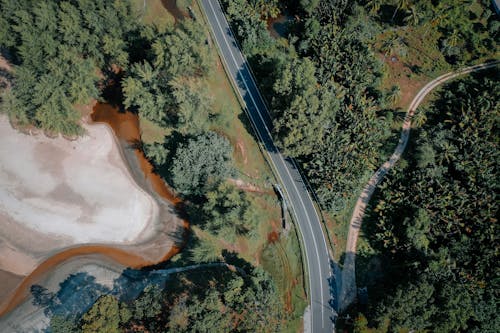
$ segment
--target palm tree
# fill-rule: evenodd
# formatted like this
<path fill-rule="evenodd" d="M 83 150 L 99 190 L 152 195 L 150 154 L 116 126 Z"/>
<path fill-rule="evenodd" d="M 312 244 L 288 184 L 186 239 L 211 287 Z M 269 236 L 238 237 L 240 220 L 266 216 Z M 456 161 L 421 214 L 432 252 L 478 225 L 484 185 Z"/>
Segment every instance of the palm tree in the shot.
<path fill-rule="evenodd" d="M 411 0 L 397 0 L 397 4 L 395 10 L 391 19 L 391 22 L 393 22 L 396 14 L 399 10 L 405 10 L 409 8 L 411 2 L 409 1 Z"/>
<path fill-rule="evenodd" d="M 424 110 L 421 109 L 415 113 L 412 118 L 412 123 L 414 127 L 420 127 L 424 125 L 427 120 L 427 118 Z"/>
<path fill-rule="evenodd" d="M 366 5 L 369 9 L 370 7 L 370 13 L 373 14 L 377 14 L 379 11 L 382 4 L 382 0 L 369 0 Z"/>
<path fill-rule="evenodd" d="M 394 105 L 400 99 L 401 95 L 401 90 L 399 86 L 397 85 L 393 85 L 388 95 L 388 98 L 391 104 Z"/>
<path fill-rule="evenodd" d="M 396 45 L 398 40 L 398 36 L 396 35 L 392 35 L 392 36 L 384 40 L 381 47 L 381 51 L 383 52 L 385 57 L 386 57 L 392 54 Z"/>
<path fill-rule="evenodd" d="M 405 17 L 403 21 L 407 24 L 409 23 L 411 25 L 415 26 L 419 23 L 421 18 L 421 14 L 418 11 L 415 5 L 411 5 L 408 11 L 407 12 L 409 15 Z"/>
<path fill-rule="evenodd" d="M 455 29 L 453 29 L 452 34 L 451 32 L 450 36 L 447 41 L 449 46 L 454 47 L 458 45 L 460 38 L 460 34 L 459 30 Z"/>

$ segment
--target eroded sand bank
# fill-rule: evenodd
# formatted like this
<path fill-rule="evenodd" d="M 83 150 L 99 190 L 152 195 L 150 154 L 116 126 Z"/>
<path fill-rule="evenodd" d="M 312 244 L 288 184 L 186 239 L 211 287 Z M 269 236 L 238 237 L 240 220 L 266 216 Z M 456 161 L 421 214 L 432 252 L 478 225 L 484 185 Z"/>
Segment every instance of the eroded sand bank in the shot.
<path fill-rule="evenodd" d="M 158 206 L 151 197 L 135 185 L 121 159 L 110 133 L 101 125 L 86 126 L 87 135 L 70 142 L 62 138 L 50 139 L 42 135 L 34 136 L 27 136 L 13 129 L 4 117 L 0 122 L 0 220 L 12 220 L 32 230 L 57 237 L 62 237 L 73 243 L 106 242 L 128 242 L 136 238 L 145 227 L 148 221 L 155 219 L 158 213 Z"/>
<path fill-rule="evenodd" d="M 135 172 L 131 173 L 123 157 L 130 163 L 133 171 L 139 162 L 134 160 L 133 153 L 121 150 L 110 128 L 102 124 L 83 125 L 88 134 L 72 142 L 62 138 L 50 139 L 42 134 L 32 135 L 23 134 L 12 128 L 6 117 L 0 115 L 0 269 L 21 276 L 29 274 L 43 261 L 62 251 L 74 251 L 77 256 L 80 245 L 106 244 L 133 253 L 144 259 L 142 266 L 163 260 L 178 239 L 178 230 L 183 228 L 183 221 L 177 216 L 173 205 L 152 192 L 150 186 L 144 186 L 147 182 Z M 5 311 L 6 300 L 3 296 L 0 300 Z M 96 247 L 102 253 L 107 254 L 105 247 Z"/>

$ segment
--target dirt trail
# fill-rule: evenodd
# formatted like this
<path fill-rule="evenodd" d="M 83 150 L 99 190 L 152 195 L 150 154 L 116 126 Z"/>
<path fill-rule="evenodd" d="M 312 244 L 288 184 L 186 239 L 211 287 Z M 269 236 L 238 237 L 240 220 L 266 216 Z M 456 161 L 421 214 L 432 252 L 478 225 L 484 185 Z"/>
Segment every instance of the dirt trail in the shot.
<path fill-rule="evenodd" d="M 400 158 L 406 148 L 409 138 L 412 118 L 417 108 L 431 91 L 438 86 L 447 81 L 462 75 L 494 67 L 500 64 L 500 61 L 493 62 L 467 67 L 458 71 L 445 74 L 437 78 L 430 82 L 421 89 L 415 97 L 409 107 L 403 123 L 401 135 L 397 146 L 390 159 L 383 164 L 373 175 L 364 188 L 356 203 L 350 223 L 343 268 L 341 280 L 337 279 L 340 285 L 339 306 L 340 311 L 344 310 L 355 300 L 357 292 L 355 277 L 355 259 L 357 242 L 362 222 L 367 205 L 377 186 L 383 179 L 386 174 L 396 163 Z"/>

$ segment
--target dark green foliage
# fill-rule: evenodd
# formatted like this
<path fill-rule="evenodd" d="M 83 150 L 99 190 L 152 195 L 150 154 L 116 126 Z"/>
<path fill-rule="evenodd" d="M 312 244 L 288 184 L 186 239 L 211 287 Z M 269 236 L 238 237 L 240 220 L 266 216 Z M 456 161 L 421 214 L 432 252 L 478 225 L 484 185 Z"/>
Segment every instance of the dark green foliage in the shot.
<path fill-rule="evenodd" d="M 121 332 L 120 326 L 129 321 L 131 317 L 130 311 L 125 305 L 121 303 L 113 296 L 109 295 L 106 295 L 99 298 L 89 310 L 82 316 L 82 333 L 91 333 L 100 332 L 117 333 Z"/>
<path fill-rule="evenodd" d="M 286 154 L 292 156 L 307 156 L 322 148 L 318 143 L 318 137 L 323 137 L 330 129 L 328 125 L 328 112 L 335 101 L 327 89 L 317 89 L 314 64 L 307 58 L 302 61 L 296 59 L 286 65 L 274 86 L 274 96 L 272 101 L 274 120 L 274 129 L 279 145 L 284 149 Z"/>
<path fill-rule="evenodd" d="M 194 295 L 183 296 L 177 297 L 187 288 L 185 283 L 166 297 L 169 304 L 168 332 L 278 332 L 283 318 L 282 305 L 274 283 L 265 272 L 257 268 L 252 268 L 250 273 L 243 276 L 230 272 L 226 273 L 222 272 L 215 274 L 207 272 L 199 285 L 195 285 L 191 291 Z"/>
<path fill-rule="evenodd" d="M 214 132 L 208 132 L 189 140 L 186 144 L 182 144 L 176 151 L 172 168 L 172 180 L 175 187 L 179 192 L 185 195 L 202 195 L 207 191 L 217 186 L 224 178 L 229 176 L 232 170 L 232 147 L 228 140 Z"/>
<path fill-rule="evenodd" d="M 50 132 L 68 134 L 80 134 L 81 130 L 78 124 L 81 115 L 73 106 L 88 103 L 91 98 L 98 98 L 96 66 L 106 72 L 112 64 L 124 68 L 128 63 L 127 44 L 126 35 L 136 27 L 129 2 L 123 1 L 108 2 L 78 1 L 59 2 L 53 1 L 17 1 L 3 0 L 0 4 L 0 21 L 2 22 L 0 46 L 10 50 L 13 55 L 15 67 L 13 90 L 2 107 L 9 115 L 11 120 L 22 125 L 31 124 Z"/>
<path fill-rule="evenodd" d="M 167 96 L 168 89 L 167 82 L 159 77 L 160 72 L 152 67 L 148 61 L 141 63 L 137 63 L 132 66 L 128 77 L 124 78 L 121 83 L 125 99 L 124 104 L 126 108 L 136 108 L 141 116 L 154 122 L 160 125 L 164 125 L 166 121 L 168 107 L 172 104 L 171 97 Z"/>
<path fill-rule="evenodd" d="M 128 108 L 137 109 L 141 117 L 148 119 L 161 126 L 174 125 L 184 134 L 198 134 L 204 131 L 208 130 L 209 118 L 212 114 L 212 101 L 206 85 L 198 78 L 209 75 L 214 61 L 206 40 L 205 33 L 202 26 L 194 20 L 184 20 L 180 27 L 166 33 L 153 36 L 150 41 L 151 49 L 146 61 L 134 64 L 127 76 L 121 83 L 124 95 L 124 105 Z"/>
<path fill-rule="evenodd" d="M 155 143 L 149 144 L 145 144 L 143 148 L 144 148 L 145 154 L 148 159 L 154 163 L 154 165 L 158 167 L 163 165 L 166 163 L 167 159 L 169 153 L 168 150 L 163 143 L 153 142 Z"/>
<path fill-rule="evenodd" d="M 216 246 L 214 243 L 207 240 L 197 240 L 194 243 L 191 239 L 191 247 L 189 250 L 189 257 L 193 262 L 198 263 L 203 263 L 212 262 L 220 260 Z"/>
<path fill-rule="evenodd" d="M 251 209 L 251 204 L 245 192 L 237 189 L 233 186 L 223 182 L 217 189 L 206 194 L 207 201 L 203 206 L 203 210 L 205 218 L 205 228 L 209 231 L 227 240 L 234 241 L 236 236 L 249 234 L 253 230 L 258 227 L 258 220 Z"/>
<path fill-rule="evenodd" d="M 499 306 L 491 300 L 498 299 L 499 282 L 498 225 L 498 175 L 500 156 L 498 149 L 499 135 L 498 118 L 500 114 L 498 69 L 483 77 L 468 78 L 446 85 L 437 100 L 427 111 L 427 121 L 414 139 L 407 157 L 409 161 L 408 166 L 394 170 L 383 184 L 373 201 L 370 219 L 366 224 L 374 226 L 366 231 L 374 247 L 378 249 L 387 260 L 385 269 L 391 277 L 389 285 L 395 291 L 371 300 L 371 307 L 376 313 L 366 314 L 380 324 L 389 319 L 391 332 L 403 329 L 431 329 L 438 332 L 475 331 L 494 331 L 500 328 L 496 314 Z"/>
<path fill-rule="evenodd" d="M 66 318 L 62 316 L 56 315 L 51 318 L 50 323 L 50 327 L 51 333 L 80 333 L 81 331 L 80 327 L 79 326 L 75 321 L 70 318 Z"/>
<path fill-rule="evenodd" d="M 265 21 L 262 17 L 265 13 L 254 10 L 247 0 L 233 0 L 231 1 L 225 1 L 227 4 L 227 14 L 235 32 L 240 38 L 243 50 L 246 55 L 269 54 L 274 49 L 274 41 L 267 31 Z"/>
<path fill-rule="evenodd" d="M 389 135 L 388 123 L 379 115 L 385 101 L 377 90 L 380 75 L 380 65 L 366 43 L 373 37 L 373 28 L 363 20 L 348 16 L 363 10 L 353 7 L 352 2 L 342 0 L 301 2 L 304 10 L 309 13 L 296 28 L 303 31 L 298 37 L 292 36 L 288 38 L 289 48 L 281 48 L 273 38 L 268 42 L 269 34 L 255 22 L 244 29 L 246 21 L 250 19 L 247 14 L 245 1 L 228 1 L 228 14 L 247 55 L 260 60 L 252 62 L 264 91 L 270 91 L 267 86 L 272 86 L 271 103 L 275 139 L 286 154 L 299 159 L 324 207 L 334 212 L 343 208 L 352 194 L 360 190 L 366 170 L 374 168 L 380 160 L 380 148 Z M 245 47 L 259 35 L 267 33 L 267 38 L 259 38 L 259 43 L 265 47 L 266 51 L 253 47 Z M 269 62 L 273 62 L 273 71 L 263 69 Z M 295 44 L 300 52 L 296 55 Z M 260 19 L 257 14 L 255 20 Z"/>
<path fill-rule="evenodd" d="M 144 290 L 141 296 L 135 300 L 134 300 L 132 308 L 132 317 L 139 320 L 142 319 L 148 320 L 150 318 L 154 318 L 160 314 L 162 310 L 162 298 L 161 289 L 156 285 L 148 285 Z"/>
<path fill-rule="evenodd" d="M 199 22 L 192 20 L 183 20 L 180 28 L 176 29 L 172 32 L 153 41 L 152 47 L 155 57 L 154 66 L 166 71 L 166 78 L 172 78 L 179 76 L 203 76 L 209 74 L 212 67 L 213 61 L 206 38 L 207 38 L 203 27 Z"/>
<path fill-rule="evenodd" d="M 210 124 L 209 120 L 214 114 L 212 110 L 212 97 L 209 92 L 207 86 L 198 80 L 178 77 L 170 82 L 170 85 L 177 109 L 176 119 L 179 131 L 183 133 L 199 134 L 208 130 Z"/>

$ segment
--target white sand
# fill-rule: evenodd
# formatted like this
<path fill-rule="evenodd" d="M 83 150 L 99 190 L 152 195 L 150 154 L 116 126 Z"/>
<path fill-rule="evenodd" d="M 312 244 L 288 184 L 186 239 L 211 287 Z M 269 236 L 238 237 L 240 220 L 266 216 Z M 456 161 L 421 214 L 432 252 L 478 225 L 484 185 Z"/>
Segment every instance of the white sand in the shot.
<path fill-rule="evenodd" d="M 123 164 L 111 133 L 102 125 L 86 126 L 87 135 L 72 142 L 62 138 L 50 139 L 41 134 L 34 136 L 29 136 L 12 129 L 6 118 L 0 119 L 0 226 L 7 217 L 35 231 L 69 237 L 76 243 L 103 242 L 109 243 L 131 241 L 136 238 L 158 209 L 153 199 L 136 185 Z"/>

